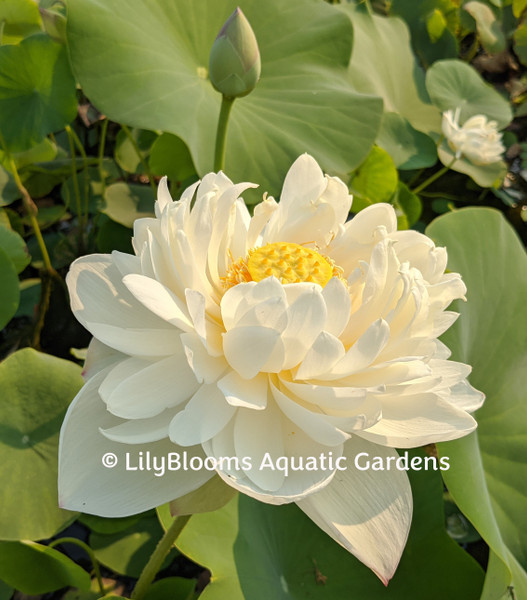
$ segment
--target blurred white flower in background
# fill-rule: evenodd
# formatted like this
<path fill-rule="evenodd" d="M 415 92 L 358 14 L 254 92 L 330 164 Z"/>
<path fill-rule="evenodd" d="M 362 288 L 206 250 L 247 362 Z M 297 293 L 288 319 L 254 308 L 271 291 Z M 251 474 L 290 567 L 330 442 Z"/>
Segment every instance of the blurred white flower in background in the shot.
<path fill-rule="evenodd" d="M 385 583 L 392 577 L 407 539 L 412 513 L 411 489 L 404 470 L 360 471 L 352 466 L 358 452 L 394 461 L 398 456 L 394 448 L 409 448 L 463 436 L 474 430 L 477 422 L 467 413 L 480 407 L 484 397 L 466 382 L 470 366 L 447 360 L 451 352 L 437 339 L 458 317 L 446 309 L 453 299 L 465 297 L 465 287 L 458 273 L 445 273 L 447 252 L 416 231 L 398 231 L 393 207 L 376 203 L 346 223 L 352 199 L 341 180 L 325 176 L 313 158 L 303 154 L 288 171 L 279 203 L 266 197 L 251 217 L 240 195 L 254 183 L 233 184 L 223 173 L 211 173 L 185 191 L 179 201 L 173 203 L 164 178 L 159 187 L 155 218 L 138 219 L 134 225 L 134 254 L 89 255 L 74 261 L 67 279 L 74 315 L 93 335 L 85 367 L 86 384 L 70 406 L 60 435 L 59 496 L 64 508 L 113 517 L 135 514 L 196 490 L 215 473 L 180 469 L 160 477 L 147 470 L 127 471 L 121 461 L 115 469 L 103 469 L 100 456 L 107 451 L 122 457 L 126 450 L 161 455 L 186 451 L 190 457 L 249 457 L 253 466 L 245 471 L 225 466 L 217 471 L 227 484 L 250 496 L 272 504 L 295 502 L 325 531 L 377 573 Z M 258 469 L 267 452 L 273 460 L 326 456 L 347 457 L 347 469 L 289 470 Z"/>
<path fill-rule="evenodd" d="M 468 119 L 461 127 L 459 123 L 460 107 L 455 110 L 448 110 L 443 114 L 442 125 L 442 130 L 450 148 L 454 151 L 457 159 L 463 156 L 475 165 L 486 165 L 500 161 L 505 150 L 502 140 L 502 134 L 498 130 L 496 121 L 489 121 L 485 115 L 475 115 Z"/>

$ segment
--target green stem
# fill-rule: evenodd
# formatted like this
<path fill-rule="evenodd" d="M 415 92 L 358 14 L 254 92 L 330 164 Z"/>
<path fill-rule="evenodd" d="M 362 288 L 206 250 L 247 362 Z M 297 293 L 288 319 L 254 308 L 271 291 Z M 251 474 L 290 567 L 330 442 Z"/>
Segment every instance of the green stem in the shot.
<path fill-rule="evenodd" d="M 456 161 L 456 156 L 448 165 L 442 167 L 442 168 L 432 175 L 422 183 L 411 191 L 415 194 L 419 194 L 423 190 L 438 179 L 449 170 Z"/>
<path fill-rule="evenodd" d="M 187 523 L 191 516 L 189 515 L 174 518 L 171 525 L 164 534 L 143 570 L 131 595 L 132 600 L 142 600 L 145 594 L 160 568 L 163 562 L 178 536 Z"/>
<path fill-rule="evenodd" d="M 29 193 L 23 184 L 21 180 L 13 157 L 7 152 L 6 153 L 8 163 L 18 189 L 22 195 L 23 204 L 29 219 L 39 247 L 41 252 L 46 271 L 53 277 L 58 277 L 58 275 L 52 266 L 48 252 L 36 217 L 38 210 Z"/>
<path fill-rule="evenodd" d="M 78 539 L 71 537 L 66 537 L 55 540 L 49 544 L 48 548 L 53 548 L 58 545 L 66 543 L 70 543 L 75 544 L 82 548 L 89 556 L 91 560 L 93 567 L 94 572 L 97 580 L 101 596 L 104 596 L 106 593 L 102 579 L 100 569 L 99 563 L 91 547 L 82 541 Z"/>
<path fill-rule="evenodd" d="M 89 205 L 89 180 L 87 171 L 88 165 L 88 158 L 85 151 L 84 147 L 74 129 L 70 128 L 74 141 L 82 157 L 83 162 L 84 176 L 84 200 L 85 222 L 86 227 L 88 223 Z"/>
<path fill-rule="evenodd" d="M 129 128 L 125 125 L 121 124 L 122 129 L 132 145 L 140 161 L 144 171 L 148 178 L 151 187 L 154 192 L 155 196 L 157 196 L 157 189 L 155 183 L 154 177 L 148 166 L 147 162 L 142 153 L 137 142 L 133 136 Z"/>
<path fill-rule="evenodd" d="M 214 171 L 217 172 L 224 169 L 225 162 L 225 158 L 226 136 L 230 112 L 235 98 L 228 98 L 222 95 L 222 102 L 218 122 L 216 139 L 214 161 Z"/>
<path fill-rule="evenodd" d="M 74 138 L 73 137 L 71 128 L 68 124 L 65 129 L 68 137 L 72 162 L 71 170 L 71 174 L 73 182 L 76 202 L 79 229 L 79 233 L 78 237 L 79 241 L 79 250 L 83 249 L 83 219 L 81 201 L 77 173 L 77 167 Z"/>
<path fill-rule="evenodd" d="M 3 34 L 6 21 L 4 18 L 0 23 L 0 45 L 2 45 Z"/>

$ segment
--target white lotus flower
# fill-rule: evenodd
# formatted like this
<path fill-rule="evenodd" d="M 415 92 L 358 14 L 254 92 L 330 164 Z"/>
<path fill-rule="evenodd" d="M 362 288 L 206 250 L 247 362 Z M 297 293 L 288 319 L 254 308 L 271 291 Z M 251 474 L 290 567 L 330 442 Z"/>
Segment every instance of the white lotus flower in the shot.
<path fill-rule="evenodd" d="M 458 160 L 462 155 L 475 165 L 485 165 L 495 163 L 501 160 L 505 148 L 502 143 L 502 134 L 498 132 L 496 121 L 489 121 L 485 115 L 477 115 L 470 118 L 461 126 L 459 125 L 460 107 L 455 111 L 449 110 L 443 114 L 442 125 L 443 133 L 450 147 L 455 153 Z"/>
<path fill-rule="evenodd" d="M 155 218 L 138 219 L 134 226 L 135 256 L 119 253 L 85 256 L 74 262 L 67 279 L 74 315 L 93 335 L 85 368 L 86 383 L 70 407 L 61 432 L 59 476 L 60 503 L 64 508 L 113 517 L 140 512 L 196 490 L 215 473 L 203 469 L 171 472 L 160 478 L 151 470 L 126 471 L 122 460 L 114 470 L 101 467 L 101 456 L 108 451 L 122 457 L 125 450 L 160 456 L 186 451 L 189 457 L 250 457 L 253 468 L 244 471 L 224 465 L 217 472 L 231 487 L 272 505 L 295 501 L 320 527 L 372 569 L 386 583 L 394 573 L 407 538 L 412 509 L 411 489 L 404 470 L 362 471 L 353 467 L 353 457 L 362 452 L 392 463 L 398 455 L 394 448 L 408 448 L 464 436 L 477 427 L 469 412 L 479 407 L 484 397 L 465 381 L 471 367 L 447 360 L 450 352 L 437 338 L 458 316 L 445 310 L 453 299 L 463 297 L 466 289 L 458 273 L 445 273 L 447 252 L 416 231 L 396 231 L 395 211 L 387 204 L 372 205 L 346 223 L 352 198 L 339 178 L 324 176 L 314 159 L 304 154 L 293 164 L 285 180 L 279 204 L 269 197 L 256 207 L 252 219 L 240 196 L 252 183 L 233 184 L 223 173 L 211 173 L 185 191 L 178 202 L 171 201 L 165 178 L 160 182 Z M 336 471 L 334 465 L 316 470 L 258 469 L 264 456 L 299 461 L 308 457 L 348 457 L 346 471 Z"/>

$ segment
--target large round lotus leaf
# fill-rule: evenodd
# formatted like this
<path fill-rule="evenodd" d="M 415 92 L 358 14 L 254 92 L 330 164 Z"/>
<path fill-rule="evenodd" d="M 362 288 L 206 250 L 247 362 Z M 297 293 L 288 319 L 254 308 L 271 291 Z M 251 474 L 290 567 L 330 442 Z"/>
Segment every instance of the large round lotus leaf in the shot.
<path fill-rule="evenodd" d="M 413 128 L 425 133 L 436 132 L 440 130 L 440 116 L 436 108 L 430 104 L 424 84 L 424 74 L 417 64 L 410 45 L 410 36 L 407 25 L 399 18 L 387 18 L 371 14 L 364 3 L 357 4 L 345 3 L 339 6 L 353 23 L 354 33 L 352 54 L 348 70 L 348 79 L 357 91 L 378 95 L 383 98 L 385 111 L 396 113 L 407 119 Z M 399 158 L 394 155 L 394 159 L 398 164 Z"/>
<path fill-rule="evenodd" d="M 461 124 L 474 115 L 482 114 L 497 122 L 499 130 L 506 127 L 512 119 L 512 113 L 508 102 L 495 90 L 481 78 L 474 68 L 459 60 L 441 60 L 433 64 L 427 72 L 426 79 L 426 87 L 433 102 L 442 112 L 451 109 L 461 108 L 460 119 Z"/>
<path fill-rule="evenodd" d="M 437 162 L 437 151 L 436 146 L 432 138 L 414 128 L 407 118 L 393 112 L 384 112 L 381 128 L 376 143 L 389 153 L 398 169 L 403 170 L 419 169 L 432 166 Z"/>
<path fill-rule="evenodd" d="M 0 130 L 7 148 L 12 152 L 23 151 L 42 141 L 48 134 L 62 129 L 75 118 L 77 105 L 75 83 L 70 69 L 66 47 L 56 43 L 46 34 L 37 34 L 25 39 L 17 45 L 8 45 L 0 46 Z"/>
<path fill-rule="evenodd" d="M 527 257 L 520 241 L 513 230 L 498 211 L 484 208 L 467 208 L 439 217 L 426 230 L 434 240 L 448 248 L 449 270 L 461 272 L 467 287 L 467 302 L 457 302 L 453 308 L 461 314 L 455 325 L 442 338 L 453 353 L 453 359 L 473 365 L 471 383 L 486 394 L 485 404 L 477 411 L 478 430 L 470 436 L 438 446 L 441 454 L 450 457 L 450 470 L 443 473 L 446 484 L 457 505 L 471 521 L 490 547 L 491 553 L 485 599 L 505 597 L 507 587 L 512 581 L 517 599 L 527 597 L 527 537 L 521 533 L 527 531 L 527 394 L 527 322 L 525 308 L 527 293 Z"/>
<path fill-rule="evenodd" d="M 0 280 L 2 283 L 2 291 L 0 295 L 0 330 L 6 325 L 16 312 L 19 302 L 19 286 L 16 268 L 10 257 L 5 250 L 0 247 Z"/>
<path fill-rule="evenodd" d="M 202 600 L 306 600 L 310 599 L 331 600 L 355 599 L 366 600 L 479 600 L 483 576 L 480 566 L 445 533 L 442 494 L 443 485 L 438 471 L 410 472 L 414 501 L 414 515 L 408 543 L 395 576 L 386 589 L 374 574 L 328 536 L 294 505 L 274 506 L 258 502 L 241 494 L 220 510 L 210 513 L 193 515 L 177 539 L 177 547 L 196 562 L 212 570 L 211 582 L 200 596 Z"/>
<path fill-rule="evenodd" d="M 358 95 L 346 80 L 345 74 L 351 51 L 352 29 L 349 20 L 337 9 L 326 3 L 313 0 L 241 0 L 240 6 L 254 29 L 260 48 L 262 63 L 262 79 L 251 94 L 234 102 L 227 137 L 226 171 L 232 180 L 249 180 L 260 184 L 259 196 L 265 191 L 279 193 L 285 172 L 302 152 L 310 152 L 328 173 L 346 174 L 365 158 L 379 130 L 382 107 L 381 99 Z M 215 139 L 221 96 L 212 87 L 207 74 L 210 49 L 218 32 L 235 7 L 231 0 L 179 0 L 173 3 L 162 0 L 113 0 L 105 3 L 94 0 L 69 0 L 67 32 L 74 72 L 90 100 L 110 118 L 140 128 L 170 132 L 180 137 L 189 147 L 193 161 L 200 175 L 212 170 Z"/>
<path fill-rule="evenodd" d="M 49 538 L 75 517 L 75 513 L 59 509 L 57 493 L 57 456 L 59 432 L 67 407 L 82 384 L 81 369 L 74 363 L 28 349 L 22 349 L 9 356 L 0 366 L 0 388 L 5 402 L 0 404 L 0 478 L 4 490 L 0 515 L 0 539 L 8 540 L 29 539 L 35 540 Z"/>

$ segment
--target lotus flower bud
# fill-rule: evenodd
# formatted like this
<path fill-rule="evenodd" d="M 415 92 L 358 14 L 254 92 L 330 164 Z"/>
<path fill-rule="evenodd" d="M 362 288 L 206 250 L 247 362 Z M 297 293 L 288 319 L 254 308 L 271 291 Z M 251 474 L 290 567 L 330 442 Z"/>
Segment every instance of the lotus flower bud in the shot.
<path fill-rule="evenodd" d="M 66 44 L 66 20 L 65 16 L 55 9 L 55 5 L 49 9 L 39 8 L 45 31 L 55 41 L 61 44 Z"/>
<path fill-rule="evenodd" d="M 244 96 L 252 91 L 260 78 L 261 66 L 259 49 L 255 35 L 248 21 L 240 8 L 236 8 L 220 31 L 211 49 L 209 63 L 209 75 L 214 88 L 228 98 L 234 98 Z"/>

